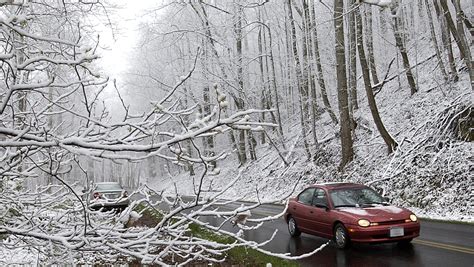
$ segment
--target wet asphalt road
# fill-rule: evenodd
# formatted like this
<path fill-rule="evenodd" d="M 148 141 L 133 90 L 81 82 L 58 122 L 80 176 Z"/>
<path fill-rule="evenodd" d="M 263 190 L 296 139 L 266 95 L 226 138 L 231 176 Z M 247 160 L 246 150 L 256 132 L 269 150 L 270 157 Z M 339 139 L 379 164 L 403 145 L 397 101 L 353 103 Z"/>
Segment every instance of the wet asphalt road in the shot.
<path fill-rule="evenodd" d="M 374 245 L 364 244 L 353 244 L 350 248 L 343 250 L 338 249 L 330 244 L 314 255 L 297 261 L 302 266 L 316 266 L 341 267 L 345 266 L 364 267 L 416 267 L 420 266 L 433 267 L 474 267 L 474 225 L 445 223 L 421 220 L 421 232 L 419 237 L 413 240 L 411 244 L 405 247 L 399 246 L 395 243 L 378 244 Z M 277 232 L 273 240 L 262 248 L 275 253 L 290 253 L 295 256 L 310 252 L 325 244 L 329 240 L 306 234 L 302 234 L 299 238 L 293 238 L 288 234 L 287 225 L 283 218 L 266 223 L 256 230 L 244 231 L 243 235 L 244 239 L 260 242 L 267 241 L 277 229 Z M 267 216 L 273 216 L 282 212 L 284 207 L 280 205 L 262 205 L 251 211 L 251 218 L 259 218 Z M 224 220 L 214 217 L 200 217 L 201 221 L 216 225 L 220 224 Z M 226 206 L 224 210 L 232 210 L 246 203 L 242 202 L 237 202 Z M 239 229 L 228 223 L 222 227 L 226 230 L 236 233 Z M 249 221 L 248 226 L 253 225 Z M 154 197 L 155 202 L 158 199 Z"/>
<path fill-rule="evenodd" d="M 298 261 L 303 266 L 368 266 L 385 267 L 398 266 L 461 267 L 474 267 L 474 225 L 453 224 L 425 221 L 421 221 L 421 235 L 406 247 L 401 247 L 394 243 L 373 245 L 361 244 L 354 244 L 351 248 L 341 251 L 330 244 L 321 251 L 312 256 Z M 326 243 L 329 240 L 305 234 L 297 238 L 290 237 L 287 230 L 287 225 L 282 218 L 265 224 L 257 230 L 244 231 L 244 237 L 249 240 L 262 242 L 270 238 L 275 229 L 279 230 L 274 239 L 264 247 L 270 251 L 284 253 L 289 252 L 293 255 L 300 255 L 311 251 Z M 257 218 L 267 215 L 274 215 L 282 211 L 283 207 L 275 205 L 264 205 L 253 211 L 251 218 Z M 216 218 L 202 218 L 203 220 L 216 225 L 218 222 Z M 237 228 L 226 224 L 223 228 L 237 232 Z M 241 205 L 235 204 L 235 208 Z"/>

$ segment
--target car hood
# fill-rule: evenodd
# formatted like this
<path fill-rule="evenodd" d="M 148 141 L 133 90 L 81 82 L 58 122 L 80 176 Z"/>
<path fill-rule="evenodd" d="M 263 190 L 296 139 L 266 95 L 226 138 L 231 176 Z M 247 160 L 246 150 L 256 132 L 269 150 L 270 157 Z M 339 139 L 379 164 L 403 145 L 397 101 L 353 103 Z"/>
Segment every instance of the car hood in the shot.
<path fill-rule="evenodd" d="M 338 211 L 355 219 L 367 219 L 373 222 L 387 221 L 396 220 L 401 220 L 408 219 L 411 212 L 406 209 L 394 206 L 377 206 L 375 207 L 367 207 L 363 208 L 351 207 L 345 207 L 337 208 Z"/>

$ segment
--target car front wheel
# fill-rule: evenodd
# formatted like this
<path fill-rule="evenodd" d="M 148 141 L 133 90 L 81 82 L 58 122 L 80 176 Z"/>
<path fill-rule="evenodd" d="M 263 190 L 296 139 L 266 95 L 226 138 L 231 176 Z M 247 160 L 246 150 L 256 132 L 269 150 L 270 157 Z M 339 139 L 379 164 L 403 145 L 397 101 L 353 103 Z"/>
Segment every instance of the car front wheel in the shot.
<path fill-rule="evenodd" d="M 349 247 L 350 243 L 350 239 L 347 231 L 343 224 L 339 223 L 335 226 L 334 231 L 334 242 L 337 248 L 343 249 Z"/>
<path fill-rule="evenodd" d="M 289 217 L 288 222 L 288 228 L 289 232 L 292 237 L 296 237 L 301 235 L 301 233 L 297 226 L 296 222 L 293 217 Z"/>

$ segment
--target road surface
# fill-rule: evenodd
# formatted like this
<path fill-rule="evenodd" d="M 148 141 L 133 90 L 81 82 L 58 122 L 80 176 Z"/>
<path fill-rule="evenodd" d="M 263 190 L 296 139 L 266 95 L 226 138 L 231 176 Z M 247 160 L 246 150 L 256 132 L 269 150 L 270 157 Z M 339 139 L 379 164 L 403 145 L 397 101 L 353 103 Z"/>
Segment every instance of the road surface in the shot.
<path fill-rule="evenodd" d="M 298 261 L 303 266 L 375 266 L 379 267 L 402 266 L 413 266 L 474 267 L 474 225 L 455 224 L 426 221 L 421 220 L 421 232 L 420 237 L 413 240 L 412 245 L 403 248 L 394 243 L 373 245 L 363 244 L 354 244 L 351 248 L 344 250 L 337 249 L 331 244 L 317 254 Z M 287 230 L 287 225 L 282 218 L 267 223 L 257 230 L 244 232 L 244 237 L 249 240 L 258 241 L 265 241 L 271 236 L 275 229 L 279 229 L 276 236 L 265 248 L 273 252 L 289 252 L 293 255 L 298 255 L 312 251 L 329 240 L 305 234 L 297 238 L 290 237 Z M 273 205 L 264 205 L 252 211 L 252 217 L 259 217 L 277 214 L 283 210 L 283 206 Z M 210 223 L 217 225 L 218 219 L 209 217 L 204 219 Z M 224 229 L 238 231 L 237 227 L 226 225 Z M 239 207 L 242 203 L 235 203 L 231 208 Z"/>

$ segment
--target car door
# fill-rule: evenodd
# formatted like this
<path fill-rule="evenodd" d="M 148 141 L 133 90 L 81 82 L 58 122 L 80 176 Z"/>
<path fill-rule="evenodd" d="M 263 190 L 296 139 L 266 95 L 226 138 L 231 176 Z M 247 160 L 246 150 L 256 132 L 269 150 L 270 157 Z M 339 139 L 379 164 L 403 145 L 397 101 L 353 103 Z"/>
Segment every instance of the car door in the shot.
<path fill-rule="evenodd" d="M 311 221 L 309 210 L 311 209 L 315 188 L 308 188 L 302 192 L 298 195 L 297 200 L 291 208 L 291 213 L 295 219 L 299 229 L 305 232 L 309 232 Z"/>
<path fill-rule="evenodd" d="M 309 230 L 316 235 L 330 238 L 332 235 L 332 212 L 329 208 L 329 204 L 327 198 L 326 192 L 320 188 L 315 188 L 311 207 L 309 208 L 308 223 Z"/>

